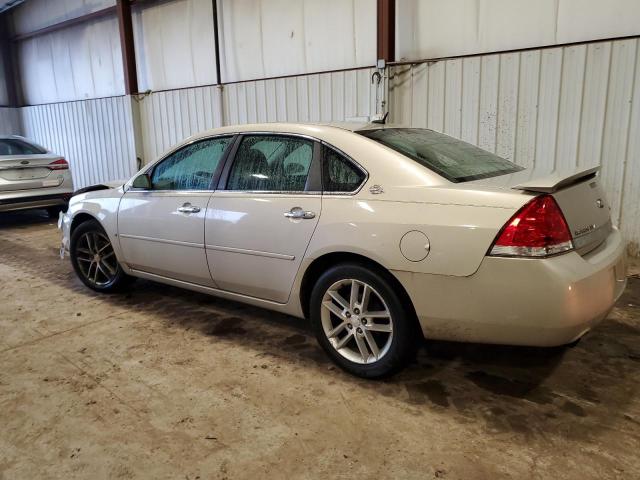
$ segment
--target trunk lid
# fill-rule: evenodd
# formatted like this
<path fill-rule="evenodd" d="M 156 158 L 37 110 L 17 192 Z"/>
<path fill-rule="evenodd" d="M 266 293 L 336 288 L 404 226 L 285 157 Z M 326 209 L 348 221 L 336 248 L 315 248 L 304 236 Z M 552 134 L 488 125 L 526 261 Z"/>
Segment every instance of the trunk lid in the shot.
<path fill-rule="evenodd" d="M 469 183 L 520 190 L 532 193 L 545 193 L 553 196 L 563 213 L 568 224 L 576 251 L 583 255 L 594 249 L 602 243 L 611 231 L 610 206 L 606 199 L 597 174 L 600 166 L 592 167 L 542 173 L 544 172 L 533 170 L 526 170 L 509 175 L 471 182 Z"/>
<path fill-rule="evenodd" d="M 24 190 L 55 187 L 59 186 L 63 181 L 62 171 L 58 170 L 52 170 L 47 166 L 51 163 L 62 158 L 58 155 L 52 154 L 37 154 L 35 155 L 26 155 L 0 156 L 0 192 L 7 191 Z"/>

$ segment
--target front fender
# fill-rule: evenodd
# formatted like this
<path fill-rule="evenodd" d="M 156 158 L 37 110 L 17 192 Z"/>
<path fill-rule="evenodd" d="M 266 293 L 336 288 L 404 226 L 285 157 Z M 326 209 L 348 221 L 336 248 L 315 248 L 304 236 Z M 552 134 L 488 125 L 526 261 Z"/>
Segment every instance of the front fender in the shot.
<path fill-rule="evenodd" d="M 122 188 L 88 192 L 72 197 L 67 212 L 60 215 L 58 222 L 58 227 L 62 231 L 61 252 L 62 257 L 69 251 L 71 234 L 74 228 L 78 225 L 77 221 L 81 218 L 92 218 L 100 223 L 112 244 L 116 257 L 126 271 L 129 269 L 121 261 L 123 257 L 118 238 L 117 220 L 119 204 L 124 192 Z"/>

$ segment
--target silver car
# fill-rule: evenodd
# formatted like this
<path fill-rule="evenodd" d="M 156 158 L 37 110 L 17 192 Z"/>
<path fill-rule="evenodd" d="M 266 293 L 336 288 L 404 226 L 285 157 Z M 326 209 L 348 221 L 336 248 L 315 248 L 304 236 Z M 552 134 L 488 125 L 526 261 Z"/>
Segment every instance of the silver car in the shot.
<path fill-rule="evenodd" d="M 15 135 L 0 136 L 0 212 L 38 208 L 45 208 L 51 217 L 57 217 L 60 211 L 65 209 L 74 189 L 68 162 L 61 156 L 50 151 L 22 137 Z"/>
<path fill-rule="evenodd" d="M 200 134 L 185 141 L 117 187 L 97 186 L 71 198 L 68 212 L 60 217 L 63 251 L 69 251 L 75 272 L 88 287 L 103 293 L 124 287 L 132 276 L 149 279 L 255 305 L 310 320 L 321 345 L 337 364 L 353 374 L 371 378 L 390 374 L 409 361 L 420 338 L 551 347 L 576 341 L 605 317 L 625 287 L 624 240 L 610 218 L 609 205 L 600 184 L 597 166 L 541 175 L 474 146 L 433 131 L 371 124 L 338 126 L 276 123 L 225 127 Z"/>

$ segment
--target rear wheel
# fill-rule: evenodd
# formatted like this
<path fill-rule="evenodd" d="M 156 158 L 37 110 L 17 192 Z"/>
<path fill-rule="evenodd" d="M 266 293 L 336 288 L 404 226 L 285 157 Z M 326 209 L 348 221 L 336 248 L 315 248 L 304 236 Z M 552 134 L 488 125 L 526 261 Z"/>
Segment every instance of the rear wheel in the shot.
<path fill-rule="evenodd" d="M 107 234 L 97 221 L 91 220 L 83 223 L 76 228 L 71 235 L 70 248 L 70 255 L 73 267 L 76 273 L 85 285 L 94 290 L 101 292 L 109 292 L 121 289 L 131 277 L 127 276 L 118 262 L 111 242 Z"/>
<path fill-rule="evenodd" d="M 414 356 L 419 336 L 415 334 L 415 324 L 409 312 L 385 275 L 359 264 L 343 264 L 331 268 L 320 277 L 312 292 L 310 308 L 311 318 L 318 341 L 335 363 L 345 370 L 355 375 L 367 378 L 374 378 L 388 376 L 401 368 Z"/>

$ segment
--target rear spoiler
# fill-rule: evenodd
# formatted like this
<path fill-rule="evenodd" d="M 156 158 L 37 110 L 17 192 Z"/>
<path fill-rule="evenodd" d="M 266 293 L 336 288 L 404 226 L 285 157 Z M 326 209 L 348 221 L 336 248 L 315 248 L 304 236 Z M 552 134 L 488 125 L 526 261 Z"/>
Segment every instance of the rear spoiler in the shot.
<path fill-rule="evenodd" d="M 576 183 L 581 180 L 583 181 L 588 178 L 594 178 L 600 166 L 576 169 L 572 171 L 558 171 L 554 172 L 549 175 L 537 178 L 511 187 L 513 189 L 538 192 L 547 193 L 553 193 L 568 185 Z"/>

